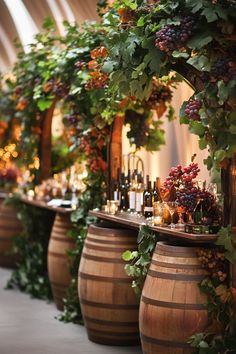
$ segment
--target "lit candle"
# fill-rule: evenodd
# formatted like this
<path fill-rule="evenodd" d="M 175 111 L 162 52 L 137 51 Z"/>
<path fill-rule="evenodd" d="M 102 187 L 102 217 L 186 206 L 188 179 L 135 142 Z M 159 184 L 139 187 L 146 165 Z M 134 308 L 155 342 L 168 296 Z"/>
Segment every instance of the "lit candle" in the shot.
<path fill-rule="evenodd" d="M 29 190 L 28 189 L 27 194 L 28 199 L 32 200 L 34 197 L 34 190 Z"/>
<path fill-rule="evenodd" d="M 155 226 L 156 225 L 161 225 L 162 223 L 162 217 L 160 216 L 155 216 L 153 220 Z"/>

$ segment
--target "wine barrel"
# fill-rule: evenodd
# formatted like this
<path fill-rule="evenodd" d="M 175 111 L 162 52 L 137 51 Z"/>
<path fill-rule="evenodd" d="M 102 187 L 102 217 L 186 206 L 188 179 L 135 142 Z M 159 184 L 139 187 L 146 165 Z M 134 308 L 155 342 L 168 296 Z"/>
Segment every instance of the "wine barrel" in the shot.
<path fill-rule="evenodd" d="M 52 230 L 49 242 L 48 251 L 48 272 L 54 300 L 58 309 L 62 311 L 64 307 L 63 303 L 63 299 L 69 286 L 71 281 L 70 268 L 70 262 L 69 258 L 67 254 L 67 250 L 75 250 L 75 240 L 68 236 L 68 231 L 72 229 L 72 224 L 70 220 L 70 214 L 61 214 L 57 213 L 55 219 Z"/>
<path fill-rule="evenodd" d="M 193 350 L 187 342 L 191 336 L 197 332 L 201 332 L 208 326 L 208 315 L 206 307 L 207 299 L 199 290 L 198 283 L 207 276 L 207 272 L 202 268 L 197 256 L 197 248 L 189 246 L 187 247 L 173 245 L 163 242 L 158 242 L 156 247 L 142 293 L 141 299 L 139 319 L 142 348 L 145 354 L 183 354 L 192 353 Z"/>
<path fill-rule="evenodd" d="M 20 222 L 17 218 L 17 212 L 15 208 L 9 205 L 4 205 L 4 198 L 0 202 L 0 266 L 5 267 L 13 268 L 16 264 L 17 257 L 11 254 L 12 248 L 12 237 L 18 235 L 22 232 L 22 226 Z"/>
<path fill-rule="evenodd" d="M 126 249 L 133 250 L 137 249 L 137 232 L 125 229 L 119 229 L 90 225 L 83 249 L 79 270 L 78 285 L 78 290 L 82 313 L 89 340 L 97 343 L 109 345 L 135 345 L 139 342 L 138 317 L 139 302 L 135 295 L 131 286 L 132 280 L 125 272 L 124 267 L 125 263 L 120 256 Z"/>

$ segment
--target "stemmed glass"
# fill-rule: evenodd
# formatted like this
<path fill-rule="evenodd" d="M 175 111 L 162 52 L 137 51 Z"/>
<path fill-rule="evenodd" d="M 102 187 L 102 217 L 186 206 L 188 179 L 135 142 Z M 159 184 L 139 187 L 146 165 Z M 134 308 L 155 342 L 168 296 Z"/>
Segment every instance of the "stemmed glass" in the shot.
<path fill-rule="evenodd" d="M 67 177 L 66 173 L 64 170 L 61 175 L 61 190 L 62 198 L 65 199 L 66 194 L 68 186 Z"/>
<path fill-rule="evenodd" d="M 170 202 L 166 202 L 166 205 L 168 209 L 171 216 L 171 224 L 168 226 L 173 229 L 174 227 L 175 229 L 175 225 L 173 221 L 173 216 L 175 212 L 176 208 L 176 203 L 172 201 L 168 201 Z"/>
<path fill-rule="evenodd" d="M 183 229 L 185 225 L 185 223 L 183 219 L 183 213 L 185 212 L 185 208 L 182 206 L 177 204 L 176 206 L 176 210 L 178 214 L 179 218 L 178 222 L 176 226 L 177 227 Z"/>

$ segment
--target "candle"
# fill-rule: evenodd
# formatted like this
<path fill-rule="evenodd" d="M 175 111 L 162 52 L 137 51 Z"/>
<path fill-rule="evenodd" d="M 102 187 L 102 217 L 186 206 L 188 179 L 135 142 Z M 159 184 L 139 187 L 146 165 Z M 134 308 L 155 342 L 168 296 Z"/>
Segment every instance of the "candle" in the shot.
<path fill-rule="evenodd" d="M 34 190 L 29 190 L 28 189 L 27 194 L 28 199 L 32 200 L 34 197 Z"/>
<path fill-rule="evenodd" d="M 156 225 L 161 225 L 162 223 L 162 217 L 160 216 L 155 216 L 153 220 L 155 226 Z"/>
<path fill-rule="evenodd" d="M 109 213 L 113 215 L 115 215 L 117 213 L 118 209 L 118 201 L 112 200 L 110 202 L 109 209 Z"/>

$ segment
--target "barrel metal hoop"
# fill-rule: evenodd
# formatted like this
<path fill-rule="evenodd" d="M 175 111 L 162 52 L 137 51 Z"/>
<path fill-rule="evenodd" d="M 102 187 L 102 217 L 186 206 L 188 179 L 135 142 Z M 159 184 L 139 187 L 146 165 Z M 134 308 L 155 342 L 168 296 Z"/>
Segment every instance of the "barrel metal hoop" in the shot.
<path fill-rule="evenodd" d="M 88 317 L 90 316 L 83 316 L 84 320 L 90 322 L 98 324 L 110 326 L 115 327 L 119 327 L 119 326 L 123 327 L 138 326 L 138 319 L 136 322 L 132 322 L 116 321 L 115 322 L 102 319 L 104 320 Z"/>
<path fill-rule="evenodd" d="M 206 305 L 202 304 L 181 303 L 169 302 L 152 299 L 142 296 L 142 301 L 146 304 L 155 305 L 153 306 L 162 307 L 175 309 L 188 310 L 206 310 Z"/>
<path fill-rule="evenodd" d="M 48 255 L 50 255 L 57 258 L 62 258 L 68 260 L 66 253 L 62 254 L 63 253 L 58 253 L 50 251 L 48 251 Z"/>
<path fill-rule="evenodd" d="M 158 278 L 163 279 L 173 280 L 186 281 L 201 281 L 205 279 L 206 275 L 202 275 L 180 274 L 172 274 L 155 271 L 149 269 L 148 274 L 149 276 Z"/>
<path fill-rule="evenodd" d="M 54 240 L 62 242 L 66 242 L 70 243 L 75 244 L 75 240 L 69 237 L 70 236 L 66 237 L 60 237 L 52 235 L 51 236 L 50 240 Z"/>
<path fill-rule="evenodd" d="M 128 248 L 125 245 L 123 248 L 111 247 L 106 247 L 94 245 L 92 245 L 85 241 L 85 247 L 89 249 L 104 251 L 122 252 Z"/>
<path fill-rule="evenodd" d="M 110 277 L 106 277 L 98 275 L 87 274 L 82 272 L 79 272 L 79 277 L 86 280 L 91 280 L 103 282 L 116 283 L 114 284 L 123 283 L 130 284 L 132 283 L 132 279 L 130 278 L 121 278 L 115 277 L 117 278 Z"/>
<path fill-rule="evenodd" d="M 179 348 L 190 348 L 190 346 L 188 343 L 173 341 L 170 340 L 166 340 L 154 338 L 147 336 L 142 333 L 140 333 L 141 339 L 145 342 L 152 344 L 154 344 L 159 345 L 164 347 Z"/>
<path fill-rule="evenodd" d="M 103 240 L 96 238 L 91 237 L 91 235 L 90 235 L 86 237 L 86 240 L 91 242 L 98 243 L 107 244 L 124 245 L 124 244 L 127 245 L 134 245 L 138 244 L 135 242 L 134 244 L 134 240 L 133 238 L 130 240 L 117 241 L 109 240 Z"/>
<path fill-rule="evenodd" d="M 108 258 L 104 257 L 95 256 L 84 253 L 83 252 L 82 256 L 84 259 L 93 260 L 97 262 L 111 263 L 124 264 L 125 262 L 121 259 Z"/>
<path fill-rule="evenodd" d="M 100 334 L 110 337 L 110 336 L 115 337 L 121 337 L 125 338 L 126 337 L 130 337 L 139 336 L 139 332 L 138 331 L 132 332 L 111 332 L 99 330 L 96 330 L 90 327 L 87 327 L 87 330 L 92 333 L 98 334 L 98 335 Z"/>
<path fill-rule="evenodd" d="M 181 264 L 162 262 L 154 260 L 152 260 L 152 264 L 163 267 L 167 268 L 171 268 L 188 269 L 196 269 L 203 270 L 203 269 L 201 265 Z"/>
<path fill-rule="evenodd" d="M 81 304 L 98 308 L 102 308 L 114 310 L 136 310 L 139 308 L 139 304 L 128 304 L 130 305 L 124 304 L 112 304 L 102 303 L 91 301 L 81 298 L 80 299 Z"/>

